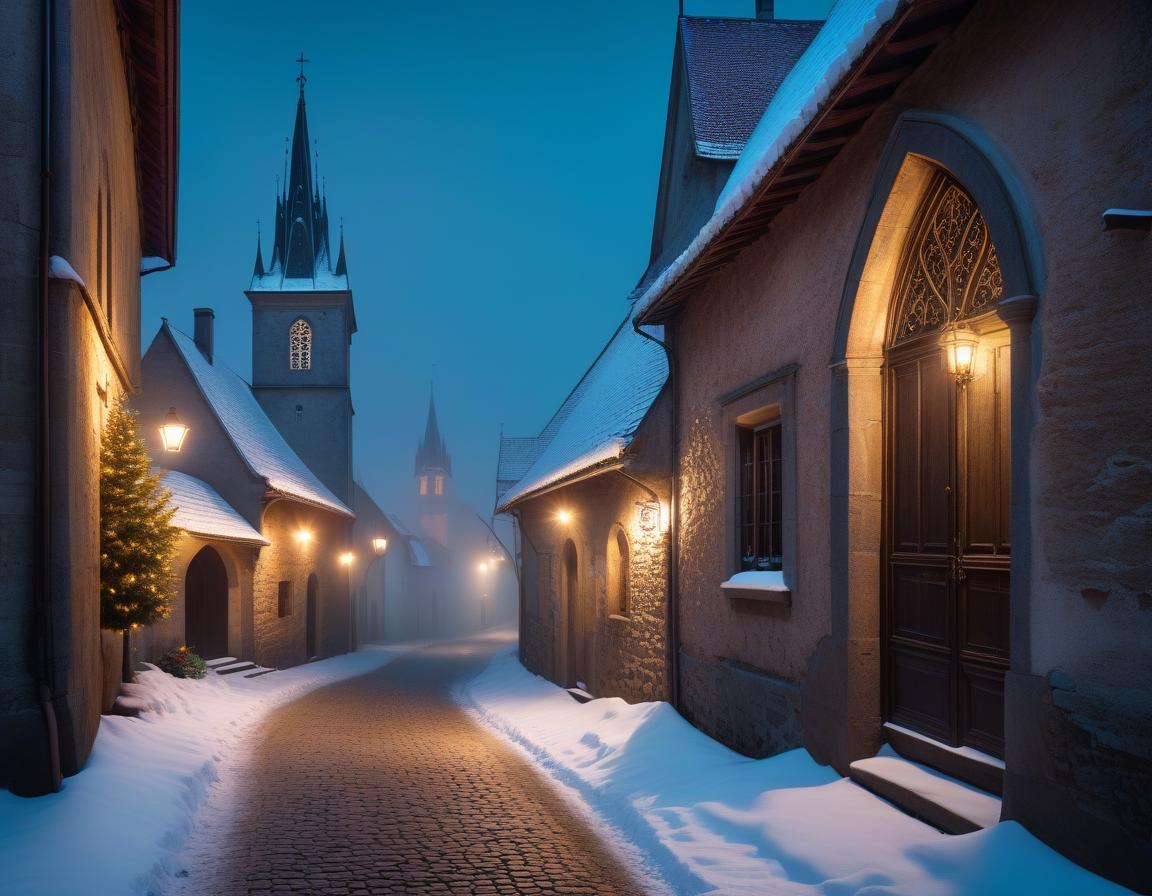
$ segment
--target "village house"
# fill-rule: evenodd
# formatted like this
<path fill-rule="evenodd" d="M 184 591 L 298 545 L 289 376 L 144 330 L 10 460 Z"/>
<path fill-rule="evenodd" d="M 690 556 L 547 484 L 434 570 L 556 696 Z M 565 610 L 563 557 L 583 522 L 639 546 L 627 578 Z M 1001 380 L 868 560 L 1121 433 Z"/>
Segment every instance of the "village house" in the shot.
<path fill-rule="evenodd" d="M 635 700 L 673 697 L 674 681 L 667 676 L 676 619 L 669 615 L 668 527 L 670 519 L 672 405 L 664 388 L 669 370 L 660 334 L 637 332 L 630 312 L 606 348 L 537 437 L 502 437 L 497 478 L 497 512 L 515 514 L 521 537 L 521 658 L 528 668 L 567 686 L 581 686 L 597 696 L 619 696 Z M 706 221 L 753 128 L 780 83 L 818 31 L 821 23 L 774 19 L 772 3 L 759 2 L 753 19 L 681 16 L 677 25 L 664 145 L 648 265 L 637 289 L 642 290 L 687 246 Z"/>
<path fill-rule="evenodd" d="M 1152 273 L 1147 210 L 1151 208 L 1152 30 L 1147 4 L 1128 0 L 1089 5 L 985 0 L 842 0 L 771 99 L 704 225 L 636 297 L 639 325 L 662 328 L 671 351 L 676 487 L 672 502 L 673 614 L 678 634 L 671 670 L 680 711 L 703 730 L 749 755 L 764 756 L 797 747 L 946 830 L 966 831 L 1010 818 L 1089 869 L 1145 892 L 1152 891 L 1152 731 L 1149 726 L 1152 553 L 1148 515 L 1152 351 L 1147 292 Z M 1004 798 L 964 803 L 967 790 L 949 777 Z M 898 756 L 870 759 L 886 743 Z"/>
<path fill-rule="evenodd" d="M 119 681 L 121 639 L 101 636 L 99 613 L 99 462 L 101 435 L 109 405 L 140 383 L 140 275 L 172 266 L 175 260 L 176 224 L 179 3 L 174 0 L 39 3 L 34 0 L 6 0 L 0 17 L 6 40 L 0 63 L 0 127 L 6 147 L 0 155 L 0 293 L 6 313 L 0 348 L 4 402 L 3 495 L 0 529 L 0 785 L 21 796 L 50 793 L 85 764 L 99 725 L 106 677 Z"/>

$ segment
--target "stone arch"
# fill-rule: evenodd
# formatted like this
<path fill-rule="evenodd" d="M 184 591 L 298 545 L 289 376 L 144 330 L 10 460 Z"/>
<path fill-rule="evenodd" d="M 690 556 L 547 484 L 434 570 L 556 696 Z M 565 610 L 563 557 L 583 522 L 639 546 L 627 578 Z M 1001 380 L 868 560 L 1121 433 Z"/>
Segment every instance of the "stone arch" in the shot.
<path fill-rule="evenodd" d="M 585 618 L 584 595 L 586 587 L 580 568 L 580 553 L 573 538 L 567 538 L 562 545 L 560 556 L 560 600 L 564 622 L 564 665 L 563 680 L 566 686 L 576 686 L 578 680 L 588 684 L 589 672 L 587 665 L 588 652 L 587 647 L 588 632 Z"/>
<path fill-rule="evenodd" d="M 229 646 L 229 575 L 223 556 L 211 545 L 204 545 L 191 560 L 184 573 L 184 616 L 185 640 L 190 649 L 208 660 L 227 655 Z"/>
<path fill-rule="evenodd" d="M 630 616 L 631 592 L 630 572 L 631 568 L 631 545 L 623 526 L 618 523 L 610 528 L 606 549 L 606 562 L 605 567 L 607 612 L 612 615 Z"/>
<path fill-rule="evenodd" d="M 943 168 L 971 195 L 981 210 L 998 253 L 1005 291 L 997 310 L 1010 327 L 1012 340 L 1012 609 L 1013 666 L 1028 662 L 1027 633 L 1030 539 L 1028 524 L 1027 445 L 1030 428 L 1032 317 L 1042 280 L 1041 247 L 1031 214 L 1008 164 L 968 124 L 945 115 L 910 112 L 900 119 L 886 147 L 852 256 L 842 296 L 832 352 L 831 437 L 831 633 L 813 659 L 805 689 L 806 741 L 815 755 L 846 773 L 850 761 L 873 753 L 880 743 L 880 543 L 883 485 L 883 365 L 892 295 L 902 255 L 918 210 L 936 171 Z M 808 716 L 820 711 L 823 721 Z"/>

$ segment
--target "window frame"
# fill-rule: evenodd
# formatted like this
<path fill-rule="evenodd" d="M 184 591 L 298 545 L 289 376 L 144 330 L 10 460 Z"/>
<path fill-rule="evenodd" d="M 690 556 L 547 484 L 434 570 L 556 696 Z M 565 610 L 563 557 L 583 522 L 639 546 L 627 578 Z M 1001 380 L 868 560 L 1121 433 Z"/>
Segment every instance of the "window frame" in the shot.
<path fill-rule="evenodd" d="M 738 466 L 735 508 L 737 516 L 736 563 L 741 571 L 783 571 L 783 420 L 777 418 L 757 426 L 737 426 Z"/>

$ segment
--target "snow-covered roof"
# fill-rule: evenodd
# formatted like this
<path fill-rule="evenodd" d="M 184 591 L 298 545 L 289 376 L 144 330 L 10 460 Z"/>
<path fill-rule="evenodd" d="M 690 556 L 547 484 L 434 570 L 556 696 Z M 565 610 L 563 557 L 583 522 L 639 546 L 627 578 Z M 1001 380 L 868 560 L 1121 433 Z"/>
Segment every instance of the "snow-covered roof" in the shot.
<path fill-rule="evenodd" d="M 165 322 L 165 327 L 208 403 L 243 459 L 254 473 L 267 481 L 269 488 L 286 496 L 348 516 L 354 516 L 353 512 L 324 485 L 291 448 L 257 402 L 248 383 L 218 360 L 210 364 L 190 337 Z"/>
<path fill-rule="evenodd" d="M 820 22 L 721 18 L 681 17 L 680 28 L 696 151 L 702 158 L 737 159 L 766 107 L 787 74 L 818 32 Z"/>
<path fill-rule="evenodd" d="M 248 291 L 295 292 L 336 291 L 346 291 L 350 288 L 347 274 L 336 274 L 326 269 L 318 269 L 314 277 L 304 278 L 289 278 L 282 276 L 282 271 L 278 268 L 261 275 L 254 275 Z"/>
<path fill-rule="evenodd" d="M 752 198 L 758 187 L 790 146 L 813 120 L 865 49 L 900 6 L 900 0 L 838 0 L 821 29 L 778 87 L 746 145 L 717 201 L 712 217 L 680 256 L 663 271 L 637 300 L 637 311 L 641 314 L 653 305 L 698 258 L 720 232 Z"/>
<path fill-rule="evenodd" d="M 663 386 L 668 373 L 666 356 L 659 345 L 634 331 L 630 314 L 620 325 L 605 348 L 537 439 L 534 459 L 524 474 L 499 499 L 498 512 L 505 512 L 517 501 L 561 483 L 566 480 L 621 458 Z M 516 451 L 518 463 L 524 463 L 521 444 Z"/>
<path fill-rule="evenodd" d="M 430 555 L 421 540 L 408 529 L 399 517 L 391 513 L 385 513 L 386 518 L 399 537 L 403 539 L 407 548 L 410 562 L 413 566 L 424 567 L 431 567 L 432 563 Z"/>
<path fill-rule="evenodd" d="M 499 449 L 496 496 L 498 500 L 529 471 L 539 452 L 539 439 L 535 437 L 507 437 L 502 435 Z"/>
<path fill-rule="evenodd" d="M 171 524 L 195 535 L 266 545 L 270 543 L 239 514 L 223 497 L 204 481 L 181 472 L 157 470 L 161 475 L 161 484 L 171 492 L 170 504 L 176 509 Z"/>

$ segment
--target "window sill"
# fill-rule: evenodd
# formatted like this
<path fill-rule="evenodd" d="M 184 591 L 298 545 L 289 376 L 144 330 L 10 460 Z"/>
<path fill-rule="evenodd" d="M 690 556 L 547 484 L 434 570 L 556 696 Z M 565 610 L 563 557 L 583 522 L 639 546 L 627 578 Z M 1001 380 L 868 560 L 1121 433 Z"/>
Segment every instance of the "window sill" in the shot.
<path fill-rule="evenodd" d="M 721 586 L 725 595 L 731 599 L 748 600 L 791 607 L 791 591 L 787 589 L 775 589 L 749 588 L 725 584 Z"/>
<path fill-rule="evenodd" d="M 609 620 L 625 624 L 631 623 L 632 619 L 630 616 L 622 615 L 623 614 L 610 613 L 608 616 Z"/>

